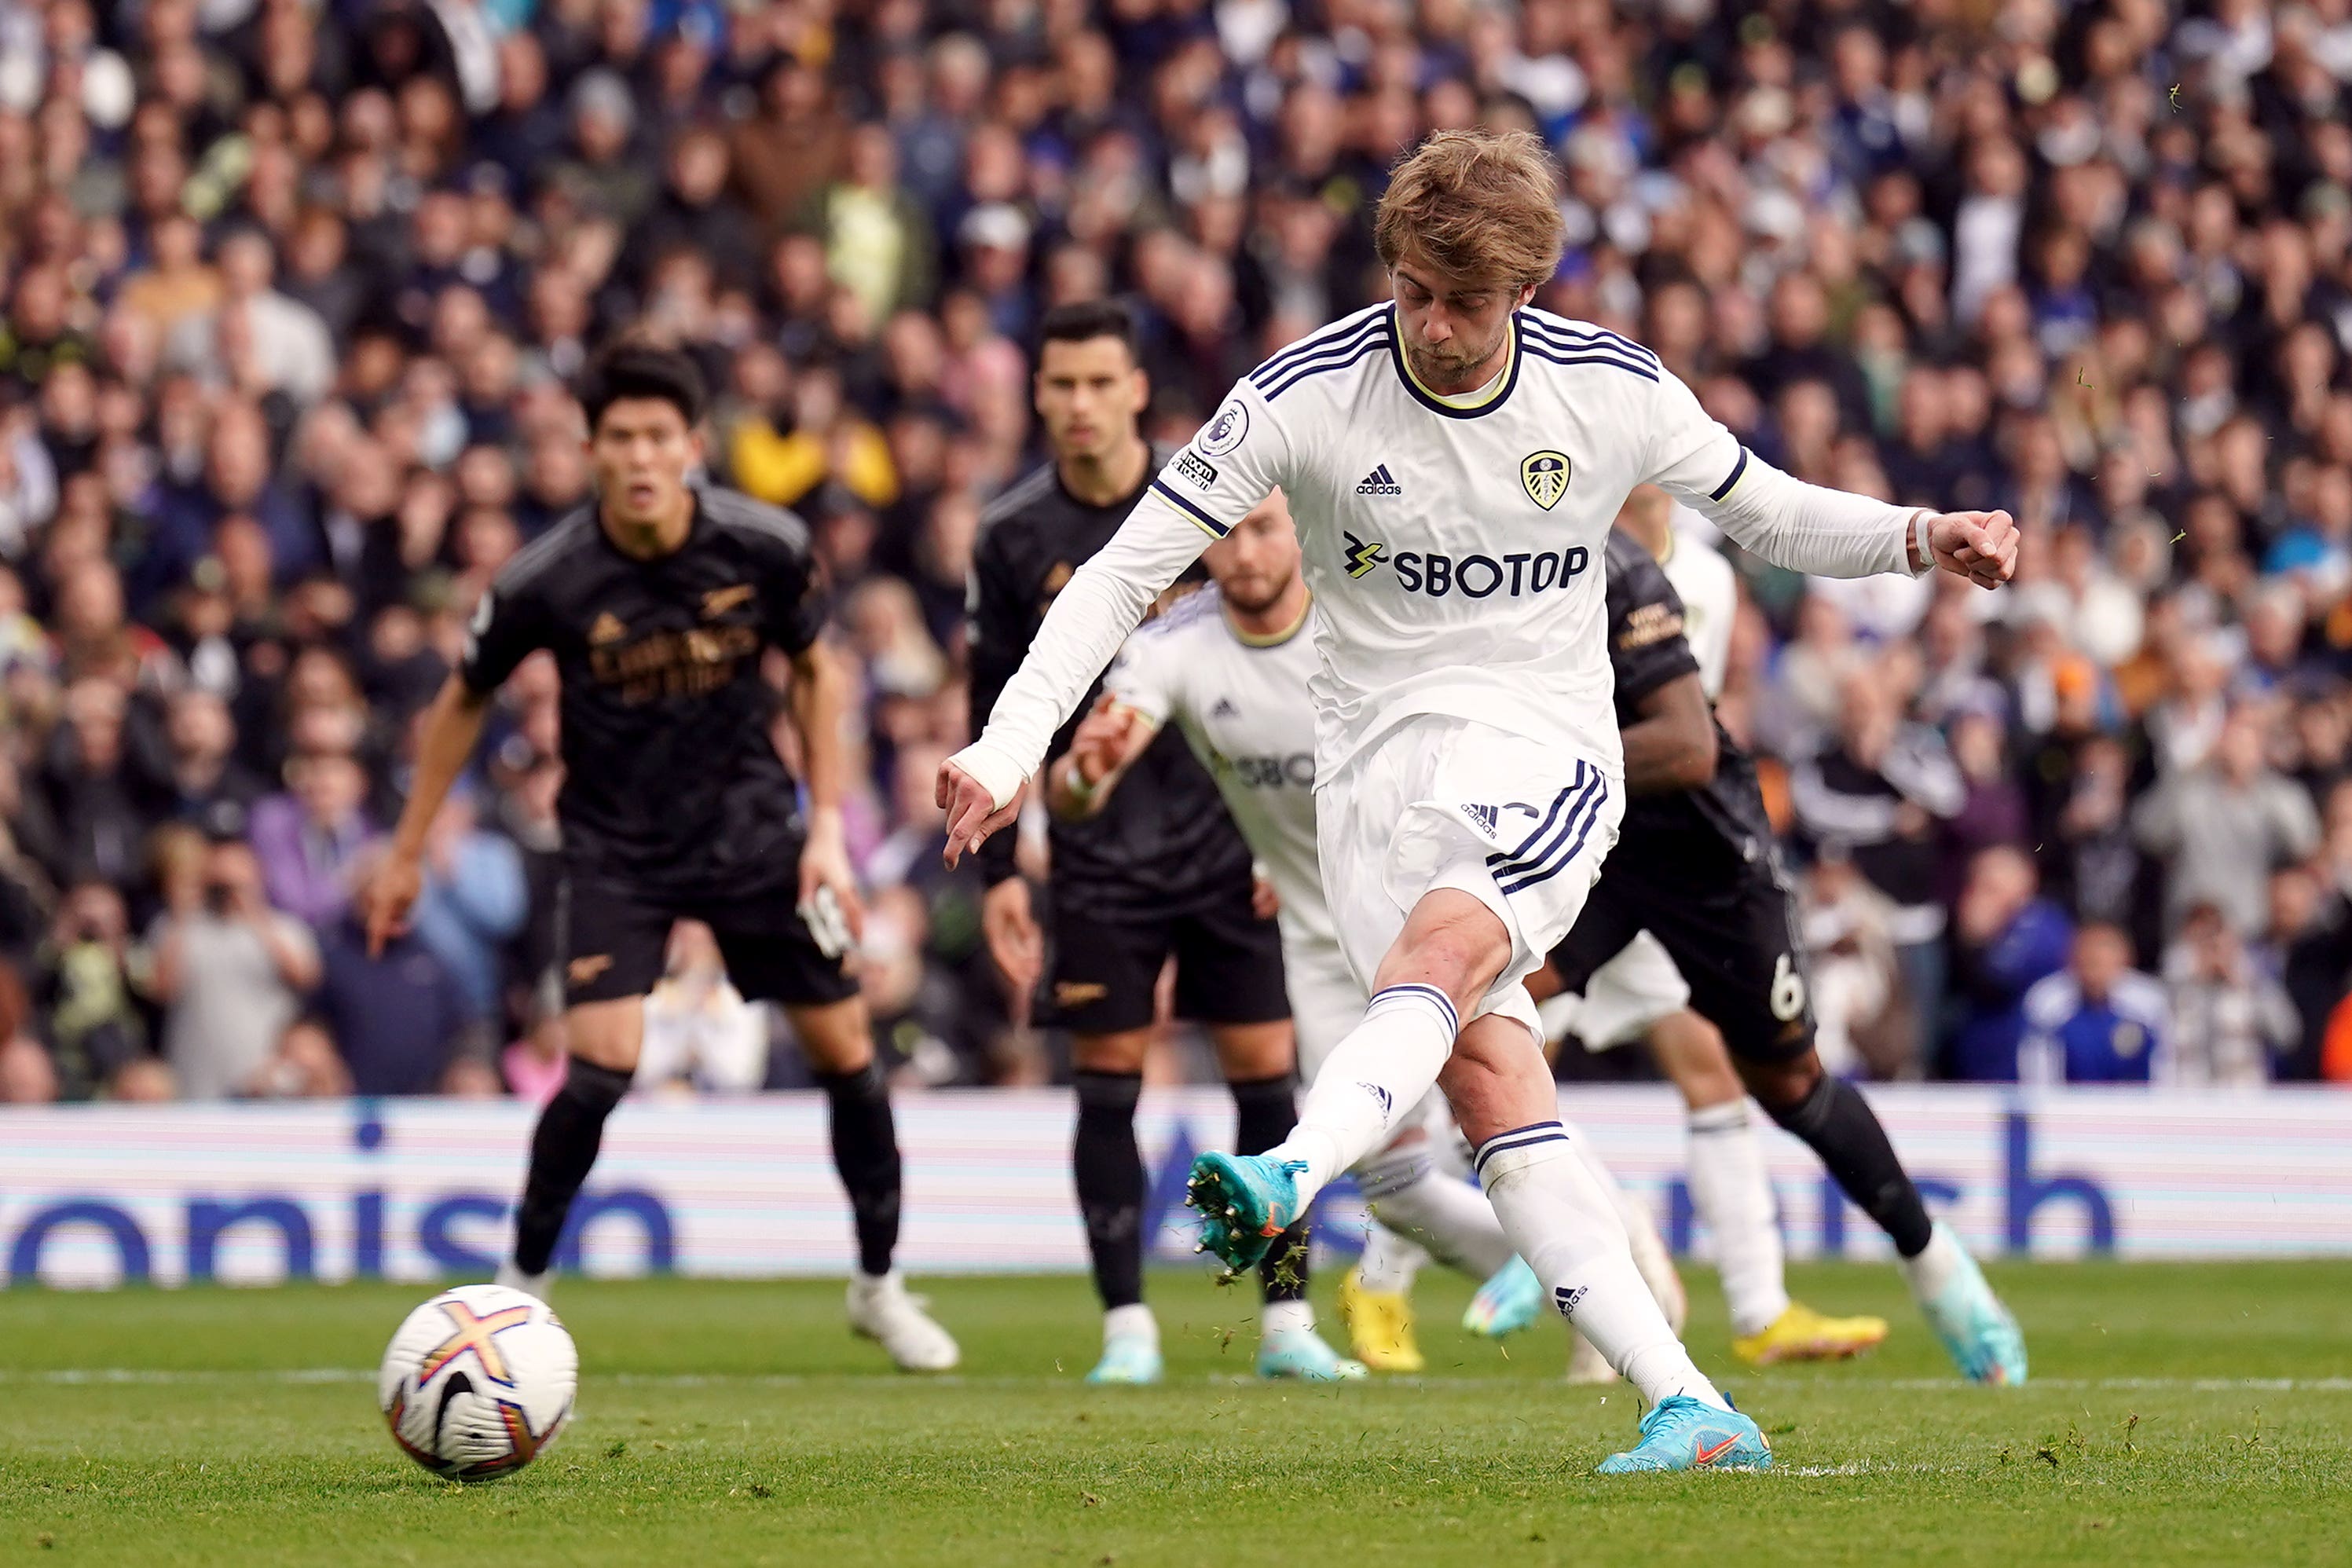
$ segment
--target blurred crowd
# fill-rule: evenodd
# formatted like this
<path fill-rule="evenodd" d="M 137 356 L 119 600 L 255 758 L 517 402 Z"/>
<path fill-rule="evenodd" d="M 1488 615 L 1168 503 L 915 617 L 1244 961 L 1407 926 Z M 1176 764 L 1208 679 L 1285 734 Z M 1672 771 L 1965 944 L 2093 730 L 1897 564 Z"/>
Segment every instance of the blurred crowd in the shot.
<path fill-rule="evenodd" d="M 1050 304 L 1118 292 L 1143 315 L 1155 436 L 1181 439 L 1259 357 L 1384 291 L 1369 237 L 1386 168 L 1432 127 L 1527 126 L 1558 150 L 1570 249 L 1541 303 L 1647 342 L 1755 451 L 1803 478 L 1906 502 L 2011 510 L 2027 532 L 2021 582 L 1999 595 L 1937 582 L 1807 583 L 1750 562 L 1725 720 L 1760 752 L 1802 900 L 1825 1054 L 1857 1077 L 2241 1084 L 2352 1075 L 2352 1 L 1779 0 L 0 0 L 0 1100 L 551 1091 L 563 1045 L 551 994 L 556 745 L 552 670 L 533 663 L 509 687 L 483 763 L 437 825 L 414 932 L 371 958 L 350 908 L 402 791 L 413 731 L 490 574 L 586 493 L 572 375 L 604 332 L 635 323 L 695 351 L 719 393 L 710 428 L 713 477 L 807 516 L 838 594 L 834 630 L 866 694 L 853 834 L 870 892 L 864 979 L 894 1063 L 923 1082 L 1035 1081 L 1052 1056 L 1009 1012 L 977 940 L 976 888 L 940 870 L 931 774 L 962 736 L 962 587 L 982 505 L 1041 458 L 1027 403 L 1032 323 Z M 786 1081 L 797 1058 L 725 985 L 706 932 L 682 928 L 655 1010 L 646 1082 L 733 1089 Z"/>

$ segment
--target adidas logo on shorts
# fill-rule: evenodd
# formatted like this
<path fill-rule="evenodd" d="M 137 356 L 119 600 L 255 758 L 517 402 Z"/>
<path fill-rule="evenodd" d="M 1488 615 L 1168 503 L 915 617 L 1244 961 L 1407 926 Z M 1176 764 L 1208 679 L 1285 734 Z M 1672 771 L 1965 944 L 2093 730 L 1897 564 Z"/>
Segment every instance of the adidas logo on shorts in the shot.
<path fill-rule="evenodd" d="M 1361 480 L 1356 488 L 1356 493 L 1360 495 L 1388 497 L 1402 496 L 1402 487 L 1393 479 L 1384 463 L 1377 467 Z"/>
<path fill-rule="evenodd" d="M 1462 808 L 1485 835 L 1490 837 L 1494 837 L 1497 829 L 1498 820 L 1498 808 L 1491 805 L 1469 804 Z"/>

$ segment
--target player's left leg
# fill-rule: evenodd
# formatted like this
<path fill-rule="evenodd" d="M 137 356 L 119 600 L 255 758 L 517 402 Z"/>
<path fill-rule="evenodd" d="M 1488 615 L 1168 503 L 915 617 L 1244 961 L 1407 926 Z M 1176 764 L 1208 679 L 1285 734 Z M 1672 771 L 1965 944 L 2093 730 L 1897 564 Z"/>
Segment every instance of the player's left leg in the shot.
<path fill-rule="evenodd" d="M 599 1154 L 604 1124 L 629 1088 L 644 1046 L 644 997 L 661 973 L 673 917 L 652 900 L 638 899 L 628 888 L 568 876 L 558 893 L 559 961 L 564 963 L 567 1079 L 542 1110 L 533 1133 L 524 1188 L 517 1207 L 513 1251 L 499 1268 L 498 1281 L 545 1299 L 551 1279 L 554 1256 L 574 1201 Z"/>
<path fill-rule="evenodd" d="M 835 1169 L 850 1201 L 859 1258 L 845 1299 L 853 1330 L 877 1342 L 903 1371 L 945 1371 L 957 1365 L 961 1352 L 952 1337 L 926 1313 L 922 1300 L 910 1294 L 892 1261 L 900 1224 L 903 1172 L 886 1075 L 874 1051 L 870 1021 L 864 997 L 855 994 L 835 1002 L 783 1005 L 786 1016 L 828 1104 L 831 1139 Z"/>
<path fill-rule="evenodd" d="M 1874 1220 L 1894 1243 L 1916 1300 L 1965 1376 L 1979 1383 L 2020 1383 L 2028 1375 L 2021 1331 L 1948 1227 L 1934 1220 L 1877 1117 L 1858 1089 L 1825 1072 L 1815 1051 L 1805 969 L 1790 900 L 1770 865 L 1760 865 L 1725 879 L 1704 894 L 1659 900 L 1647 911 L 1651 925 L 1690 982 L 1696 1008 L 1720 1028 L 1748 1090 L 1777 1123 L 1809 1145 L 1847 1197 Z"/>
<path fill-rule="evenodd" d="M 812 931 L 788 889 L 696 911 L 712 926 L 730 980 L 748 1000 L 779 1003 L 827 1102 L 835 1166 L 851 1205 L 858 1257 L 845 1296 L 852 1331 L 877 1341 L 903 1371 L 941 1371 L 954 1367 L 961 1357 L 956 1342 L 924 1310 L 892 1263 L 899 1229 L 903 1172 L 886 1075 L 875 1052 L 869 1014 L 856 980 L 847 973 L 838 940 L 846 933 Z"/>
<path fill-rule="evenodd" d="M 1256 915 L 1243 889 L 1233 898 L 1174 921 L 1175 1014 L 1207 1025 L 1221 1070 L 1235 1102 L 1235 1152 L 1255 1155 L 1278 1144 L 1296 1126 L 1297 1055 L 1277 921 Z M 1303 1211 L 1274 1242 L 1258 1264 L 1263 1304 L 1256 1370 L 1260 1376 L 1324 1381 L 1362 1378 L 1364 1365 L 1339 1356 L 1318 1332 L 1308 1295 L 1308 1224 Z"/>

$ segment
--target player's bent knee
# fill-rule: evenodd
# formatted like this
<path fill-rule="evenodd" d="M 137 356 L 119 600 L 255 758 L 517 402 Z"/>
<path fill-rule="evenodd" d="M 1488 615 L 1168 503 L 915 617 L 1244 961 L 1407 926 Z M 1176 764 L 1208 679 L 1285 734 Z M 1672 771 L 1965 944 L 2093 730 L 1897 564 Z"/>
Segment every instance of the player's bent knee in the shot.
<path fill-rule="evenodd" d="M 1454 888 L 1441 888 L 1423 896 L 1410 913 L 1405 928 L 1378 968 L 1376 989 L 1408 982 L 1433 984 L 1444 991 L 1463 1010 L 1484 995 L 1511 957 L 1511 939 L 1500 918 L 1476 899 Z"/>
<path fill-rule="evenodd" d="M 1816 1053 L 1809 1049 L 1801 1055 L 1786 1062 L 1738 1062 L 1738 1070 L 1746 1090 L 1769 1111 L 1783 1111 L 1804 1103 L 1824 1074 Z"/>
<path fill-rule="evenodd" d="M 644 1000 L 642 996 L 573 1005 L 567 1012 L 565 1021 L 567 1048 L 572 1057 L 614 1072 L 632 1075 L 638 1065 L 643 1045 Z"/>
<path fill-rule="evenodd" d="M 816 1006 L 784 1008 L 786 1016 L 808 1065 L 816 1072 L 835 1076 L 859 1072 L 874 1060 L 875 1052 L 868 1015 L 862 997 L 853 996 L 842 1001 Z"/>
<path fill-rule="evenodd" d="M 1072 1041 L 1073 1067 L 1083 1072 L 1129 1075 L 1142 1072 L 1151 1031 L 1145 1028 L 1104 1034 L 1074 1036 Z"/>

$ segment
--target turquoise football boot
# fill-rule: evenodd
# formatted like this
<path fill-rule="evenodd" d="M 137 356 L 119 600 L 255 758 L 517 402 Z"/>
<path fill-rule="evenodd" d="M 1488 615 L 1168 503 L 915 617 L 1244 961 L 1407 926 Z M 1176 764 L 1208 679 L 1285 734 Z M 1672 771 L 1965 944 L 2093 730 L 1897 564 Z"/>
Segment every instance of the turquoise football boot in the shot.
<path fill-rule="evenodd" d="M 1937 1297 L 1920 1302 L 1926 1317 L 1963 1375 L 1975 1384 L 2011 1386 L 2025 1384 L 2028 1373 L 2027 1353 L 2019 1323 L 1991 1289 L 1974 1260 L 1956 1246 L 1960 1264 Z"/>
<path fill-rule="evenodd" d="M 1311 1328 L 1272 1331 L 1262 1340 L 1255 1363 L 1256 1375 L 1263 1379 L 1328 1383 L 1365 1380 L 1369 1374 L 1363 1363 L 1342 1357 Z"/>
<path fill-rule="evenodd" d="M 1200 1154 L 1192 1164 L 1185 1203 L 1202 1215 L 1201 1245 L 1237 1273 L 1256 1266 L 1278 1237 L 1297 1220 L 1301 1206 L 1294 1177 L 1307 1169 L 1304 1161 L 1277 1162 L 1264 1155 Z"/>
<path fill-rule="evenodd" d="M 1544 1309 L 1544 1290 L 1538 1279 L 1524 1260 L 1517 1256 L 1481 1285 L 1466 1309 L 1462 1321 L 1465 1331 L 1485 1337 L 1498 1340 L 1533 1325 Z"/>
<path fill-rule="evenodd" d="M 1606 1475 L 1701 1469 L 1762 1470 L 1771 1467 L 1773 1457 L 1768 1441 L 1753 1420 L 1735 1411 L 1721 1409 L 1693 1397 L 1677 1394 L 1658 1402 L 1640 1421 L 1640 1440 L 1633 1449 L 1610 1456 L 1597 1468 L 1597 1473 Z"/>
<path fill-rule="evenodd" d="M 1124 1334 L 1107 1340 L 1100 1360 L 1086 1378 L 1087 1384 L 1143 1386 L 1156 1384 L 1161 1381 L 1165 1368 L 1161 1351 L 1155 1340 L 1139 1334 Z"/>

